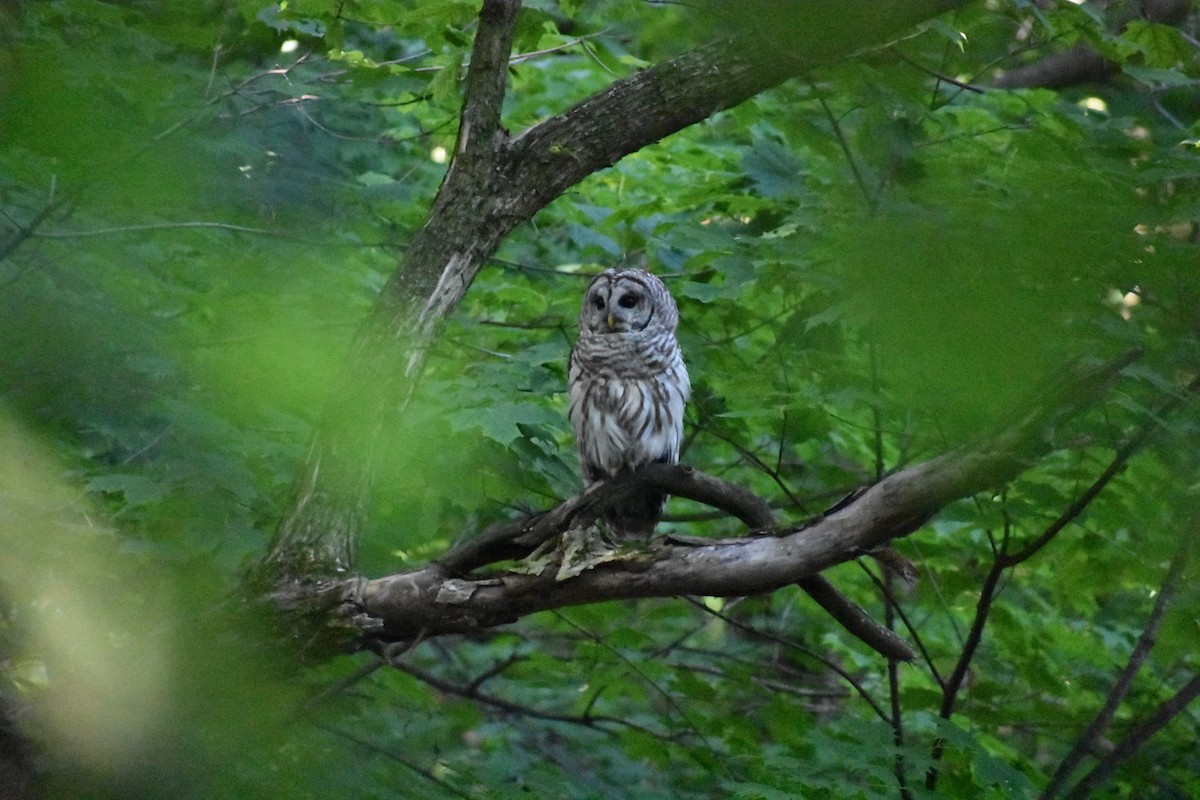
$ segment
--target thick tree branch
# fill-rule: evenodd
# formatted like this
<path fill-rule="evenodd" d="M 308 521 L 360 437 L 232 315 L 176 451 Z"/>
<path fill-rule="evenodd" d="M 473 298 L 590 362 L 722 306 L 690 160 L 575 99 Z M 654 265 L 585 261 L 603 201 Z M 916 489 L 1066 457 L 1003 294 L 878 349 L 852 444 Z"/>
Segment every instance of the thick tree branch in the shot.
<path fill-rule="evenodd" d="M 784 528 L 767 535 L 697 544 L 661 541 L 560 581 L 554 569 L 543 569 L 537 574 L 508 572 L 478 577 L 452 576 L 444 563 L 353 585 L 352 590 L 365 614 L 379 620 L 384 639 L 405 639 L 416 635 L 477 631 L 510 622 L 532 613 L 566 606 L 610 600 L 683 595 L 738 596 L 768 592 L 796 582 L 913 532 L 937 510 L 956 499 L 999 485 L 1020 473 L 1031 459 L 1051 448 L 1053 431 L 1070 416 L 1094 403 L 1105 386 L 1137 353 L 1131 352 L 1118 361 L 1097 367 L 1062 382 L 1055 402 L 1048 396 L 1039 407 L 980 444 L 956 450 L 887 477 L 849 503 L 814 522 Z M 681 496 L 704 495 L 714 480 L 684 466 L 652 465 L 625 479 L 601 486 L 567 503 L 579 514 L 602 493 L 614 497 L 638 482 Z M 481 550 L 471 557 L 454 563 L 478 563 Z"/>
<path fill-rule="evenodd" d="M 649 465 L 635 474 L 625 474 L 605 483 L 597 484 L 546 512 L 489 528 L 478 536 L 458 544 L 437 560 L 440 569 L 450 575 L 463 575 L 475 569 L 501 560 L 523 558 L 543 543 L 571 527 L 585 526 L 596 519 L 607 506 L 618 503 L 648 483 L 670 494 L 688 498 L 723 511 L 743 522 L 751 531 L 771 529 L 776 525 L 776 517 L 768 502 L 743 487 L 685 466 Z"/>
<path fill-rule="evenodd" d="M 765 5 L 782 10 L 778 4 L 749 3 L 738 9 L 733 34 L 617 82 L 565 112 L 538 125 L 514 139 L 507 164 L 510 185 L 522 188 L 511 196 L 511 213 L 526 219 L 582 179 L 628 155 L 814 68 L 883 42 L 923 20 L 967 3 L 956 0 L 892 0 L 888 2 L 851 1 L 838 6 L 837 22 L 831 25 L 829 8 L 790 3 L 788 25 L 765 26 L 762 20 L 744 21 Z"/>
<path fill-rule="evenodd" d="M 473 160 L 491 161 L 497 150 L 498 139 L 506 137 L 501 126 L 501 110 L 506 88 L 506 79 L 514 28 L 520 5 L 519 0 L 485 0 L 481 9 L 479 33 L 475 41 L 467 74 L 464 93 L 468 101 L 463 105 L 456 147 L 456 156 L 451 165 L 470 167 Z"/>
<path fill-rule="evenodd" d="M 545 514 L 490 528 L 478 537 L 455 547 L 437 561 L 451 575 L 462 575 L 478 567 L 504 559 L 522 558 L 545 541 L 569 528 L 589 524 L 608 506 L 619 501 L 645 483 L 655 483 L 670 494 L 689 498 L 721 510 L 738 519 L 752 531 L 769 531 L 779 524 L 769 503 L 743 487 L 687 467 L 652 465 L 634 475 L 622 476 L 606 484 L 596 485 Z M 811 575 L 797 579 L 798 585 L 845 628 L 878 652 L 890 658 L 911 661 L 916 654 L 901 638 L 880 624 L 820 575 Z"/>
<path fill-rule="evenodd" d="M 993 87 L 1003 89 L 1038 88 L 1058 89 L 1085 83 L 1092 83 L 1101 81 L 1118 71 L 1118 66 L 1107 59 L 1089 45 L 1078 45 L 1068 50 L 1047 55 L 1035 62 L 1005 71 L 992 82 Z"/>

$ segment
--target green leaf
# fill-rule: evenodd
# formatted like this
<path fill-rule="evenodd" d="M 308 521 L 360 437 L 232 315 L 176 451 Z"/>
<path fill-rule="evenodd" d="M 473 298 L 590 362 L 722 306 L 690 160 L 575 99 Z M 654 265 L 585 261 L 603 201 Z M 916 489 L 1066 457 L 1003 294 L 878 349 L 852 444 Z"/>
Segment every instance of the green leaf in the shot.
<path fill-rule="evenodd" d="M 1132 20 L 1119 38 L 1142 55 L 1146 67 L 1154 69 L 1169 69 L 1195 61 L 1196 55 L 1194 46 L 1186 40 L 1178 28 L 1168 25 L 1140 20 Z"/>
<path fill-rule="evenodd" d="M 164 495 L 166 490 L 164 486 L 141 475 L 128 473 L 113 473 L 95 477 L 88 482 L 85 487 L 88 492 L 121 494 L 127 507 L 136 507 L 159 501 Z"/>
<path fill-rule="evenodd" d="M 764 196 L 776 198 L 800 195 L 804 190 L 805 169 L 801 160 L 795 153 L 767 134 L 763 134 L 756 137 L 754 145 L 742 159 L 742 168 Z"/>
<path fill-rule="evenodd" d="M 475 429 L 492 440 L 506 446 L 523 436 L 520 426 L 561 425 L 561 415 L 537 403 L 499 402 L 486 407 L 466 409 L 449 414 L 449 419 L 453 428 L 459 431 Z"/>
<path fill-rule="evenodd" d="M 1176 69 L 1143 67 L 1127 64 L 1121 66 L 1124 73 L 1150 87 L 1170 89 L 1200 85 L 1200 80 Z"/>

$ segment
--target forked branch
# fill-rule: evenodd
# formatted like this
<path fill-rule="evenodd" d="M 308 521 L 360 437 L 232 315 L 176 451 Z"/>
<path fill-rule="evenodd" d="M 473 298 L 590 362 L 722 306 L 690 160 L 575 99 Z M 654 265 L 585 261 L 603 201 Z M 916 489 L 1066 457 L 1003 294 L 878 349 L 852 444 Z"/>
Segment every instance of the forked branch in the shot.
<path fill-rule="evenodd" d="M 1052 433 L 1065 419 L 1093 405 L 1122 368 L 1139 356 L 1131 351 L 1113 362 L 1073 373 L 1019 419 L 984 440 L 890 475 L 818 520 L 754 530 L 745 538 L 684 542 L 664 539 L 598 564 L 561 581 L 552 565 L 539 571 L 473 572 L 500 559 L 521 557 L 542 542 L 598 515 L 605 502 L 612 502 L 637 485 L 647 485 L 727 510 L 753 527 L 766 503 L 745 490 L 685 466 L 653 465 L 591 489 L 540 516 L 494 529 L 427 567 L 374 580 L 360 580 L 348 588 L 361 611 L 378 622 L 376 632 L 387 640 L 488 629 L 539 611 L 610 600 L 686 595 L 739 596 L 769 592 L 817 576 L 822 570 L 857 557 L 918 529 L 932 514 L 953 500 L 1003 484 L 1052 447 Z"/>

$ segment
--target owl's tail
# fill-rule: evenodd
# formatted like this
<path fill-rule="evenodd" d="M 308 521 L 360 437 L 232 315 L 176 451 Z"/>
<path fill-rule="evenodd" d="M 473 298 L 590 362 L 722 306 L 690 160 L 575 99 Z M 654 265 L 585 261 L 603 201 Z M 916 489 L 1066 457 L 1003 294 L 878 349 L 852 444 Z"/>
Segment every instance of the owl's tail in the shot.
<path fill-rule="evenodd" d="M 649 541 L 660 518 L 669 496 L 655 490 L 640 490 L 618 505 L 604 514 L 603 520 L 610 535 L 615 539 L 644 542 Z"/>

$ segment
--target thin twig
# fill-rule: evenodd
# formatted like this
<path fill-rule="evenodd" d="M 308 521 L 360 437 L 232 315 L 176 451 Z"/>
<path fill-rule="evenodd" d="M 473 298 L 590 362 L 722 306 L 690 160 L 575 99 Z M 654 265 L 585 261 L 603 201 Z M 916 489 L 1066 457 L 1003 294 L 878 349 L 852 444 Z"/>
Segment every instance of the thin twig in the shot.
<path fill-rule="evenodd" d="M 955 708 L 959 692 L 968 673 L 969 667 L 982 640 L 984 630 L 992 604 L 997 595 L 999 582 L 1006 569 L 1001 562 L 1003 546 L 1001 552 L 994 561 L 986 577 L 977 602 L 976 610 L 968 636 L 953 671 L 943 687 L 943 697 L 939 715 L 942 719 L 949 720 Z M 938 765 L 944 752 L 945 740 L 939 736 L 935 741 L 931 753 L 932 764 L 926 773 L 925 787 L 932 792 L 937 786 L 939 775 Z M 1005 546 L 1008 541 L 1006 531 Z"/>
<path fill-rule="evenodd" d="M 1107 781 L 1119 766 L 1131 757 L 1156 733 L 1187 707 L 1200 693 L 1200 674 L 1196 674 L 1173 696 L 1159 705 L 1151 715 L 1128 731 L 1124 739 L 1065 796 L 1064 800 L 1084 800 L 1092 795 L 1094 790 Z"/>
<path fill-rule="evenodd" d="M 949 84 L 969 92 L 981 94 L 985 92 L 985 89 L 967 82 L 961 81 L 939 72 L 923 65 L 896 49 L 895 51 L 901 60 L 933 78 L 941 82 Z"/>
<path fill-rule="evenodd" d="M 582 37 L 579 41 L 581 48 L 591 59 L 607 73 L 615 77 L 616 73 L 605 64 L 603 62 L 586 42 Z"/>
<path fill-rule="evenodd" d="M 312 708 L 322 703 L 326 699 L 342 692 L 365 679 L 381 668 L 387 665 L 387 661 L 376 656 L 348 675 L 321 690 L 308 699 L 304 706 Z"/>
<path fill-rule="evenodd" d="M 430 770 L 419 766 L 398 753 L 388 748 L 384 747 L 343 729 L 318 721 L 313 721 L 314 726 L 329 733 L 342 738 L 377 754 L 384 756 L 406 768 L 444 790 L 457 797 L 467 800 L 473 800 L 474 796 L 456 787 L 440 778 Z"/>
<path fill-rule="evenodd" d="M 1033 557 L 1084 511 L 1115 476 L 1121 472 L 1130 458 L 1142 449 L 1159 430 L 1166 415 L 1186 402 L 1200 387 L 1200 378 L 1195 378 L 1185 390 L 1166 399 L 1151 417 L 1118 451 L 1108 466 L 1039 536 L 1015 553 L 1008 550 L 1009 537 L 1007 527 L 1003 542 L 996 552 L 994 562 L 985 579 L 977 605 L 976 614 L 959 660 L 945 686 L 940 714 L 945 719 L 949 719 L 956 704 L 957 695 L 981 640 L 989 611 L 998 591 L 999 582 L 1006 571 Z M 931 767 L 926 776 L 926 787 L 931 790 L 936 787 L 938 776 L 937 763 L 942 755 L 944 742 L 940 738 L 934 744 L 932 756 L 935 766 Z"/>
<path fill-rule="evenodd" d="M 888 691 L 890 704 L 891 722 L 895 752 L 893 763 L 893 770 L 902 800 L 911 800 L 912 794 L 908 785 L 907 768 L 903 750 L 905 743 L 905 731 L 900 694 L 899 661 L 890 657 L 887 662 Z M 897 606 L 893 601 L 890 586 L 893 580 L 891 572 L 885 572 L 886 577 L 885 590 L 885 624 L 889 630 L 894 630 Z"/>
<path fill-rule="evenodd" d="M 35 216 L 30 222 L 22 225 L 6 214 L 6 216 L 16 229 L 14 234 L 6 241 L 0 244 L 0 262 L 12 254 L 26 240 L 36 235 L 39 227 L 45 222 L 47 218 L 61 207 L 66 202 L 65 198 L 55 199 L 51 198 Z"/>
<path fill-rule="evenodd" d="M 481 673 L 474 678 L 469 685 L 468 689 L 473 692 L 478 690 L 482 685 L 492 678 L 502 673 L 515 664 L 519 663 L 528 659 L 528 656 L 518 653 L 514 653 L 506 658 L 499 660 L 490 668 Z"/>
<path fill-rule="evenodd" d="M 779 680 L 774 680 L 755 675 L 749 676 L 750 682 L 771 692 L 789 695 L 798 699 L 809 701 L 815 700 L 840 700 L 848 696 L 848 692 L 844 690 L 835 691 L 799 688 Z M 719 668 L 704 664 L 699 664 L 673 661 L 669 664 L 675 669 L 686 670 L 727 680 L 740 682 L 740 678 L 735 679 Z M 811 710 L 817 705 L 810 702 L 808 706 Z M 827 703 L 822 707 L 827 708 L 831 704 Z"/>
<path fill-rule="evenodd" d="M 47 231 L 34 234 L 37 238 L 52 239 L 70 239 L 126 233 L 133 233 L 158 230 L 168 230 L 192 228 L 209 228 L 237 232 L 270 235 L 277 235 L 275 231 L 226 223 L 205 221 L 189 221 L 191 222 L 153 223 L 95 229 L 82 231 Z"/>
<path fill-rule="evenodd" d="M 145 445 L 125 458 L 120 462 L 120 466 L 125 466 L 132 462 L 151 450 L 169 433 L 173 430 L 174 425 L 168 424 L 155 436 Z"/>
<path fill-rule="evenodd" d="M 560 611 L 555 611 L 555 616 L 572 628 L 589 638 L 591 642 L 611 652 L 641 678 L 644 682 L 668 704 L 709 752 L 711 756 L 724 766 L 718 751 L 694 722 L 688 716 L 684 708 L 679 704 L 678 700 L 654 681 L 630 658 L 602 637 L 597 635 L 569 619 Z"/>
<path fill-rule="evenodd" d="M 877 574 L 859 559 L 858 563 L 863 570 L 886 598 L 914 642 L 933 679 L 940 689 L 945 690 L 945 680 L 938 669 L 931 654 L 915 626 L 903 608 L 897 601 L 892 591 Z"/>
<path fill-rule="evenodd" d="M 748 463 L 768 476 L 784 494 L 788 499 L 792 507 L 802 512 L 807 513 L 804 505 L 788 486 L 780 474 L 773 469 L 755 453 L 715 426 L 702 423 L 697 423 L 697 428 L 729 444 Z"/>
<path fill-rule="evenodd" d="M 1134 679 L 1154 645 L 1158 631 L 1189 557 L 1194 539 L 1194 531 L 1185 531 L 1183 541 L 1173 557 L 1150 614 L 1124 668 L 1120 672 L 1102 707 L 1053 774 L 1041 796 L 1041 800 L 1050 800 L 1060 793 L 1073 772 L 1092 749 L 1097 739 L 1108 727 L 1132 686 Z"/>
<path fill-rule="evenodd" d="M 1122 471 L 1130 458 L 1144 447 L 1152 437 L 1160 431 L 1164 417 L 1188 401 L 1200 388 L 1200 378 L 1196 378 L 1181 392 L 1166 399 L 1143 425 L 1119 450 L 1109 465 L 1071 505 L 1035 539 L 1016 552 L 1002 557 L 1002 567 L 1011 567 L 1028 560 L 1047 544 L 1071 522 L 1080 515 L 1111 480 Z"/>
<path fill-rule="evenodd" d="M 861 683 L 847 671 L 829 659 L 806 646 L 771 632 L 761 630 L 714 609 L 691 597 L 684 597 L 685 600 L 698 608 L 749 635 L 759 639 L 773 642 L 800 653 L 816 661 L 836 674 L 856 691 L 883 722 L 891 722 L 888 713 L 870 694 Z"/>
<path fill-rule="evenodd" d="M 611 733 L 610 726 L 627 727 L 667 741 L 670 737 L 622 718 L 596 714 L 576 715 L 547 711 L 528 706 L 474 689 L 470 686 L 462 686 L 442 679 L 422 669 L 398 660 L 392 660 L 391 665 L 439 691 L 483 704 L 509 714 L 547 721 L 568 723 Z"/>
<path fill-rule="evenodd" d="M 835 137 L 843 151 L 848 163 L 855 181 L 870 211 L 874 211 L 878 202 L 878 193 L 874 194 L 870 191 L 865 178 L 860 168 L 838 119 L 814 83 L 810 81 L 809 85 L 817 96 L 818 103 L 830 124 Z"/>

